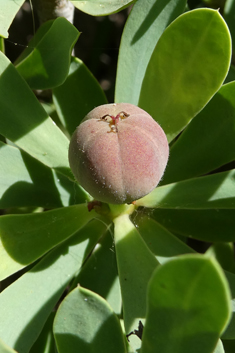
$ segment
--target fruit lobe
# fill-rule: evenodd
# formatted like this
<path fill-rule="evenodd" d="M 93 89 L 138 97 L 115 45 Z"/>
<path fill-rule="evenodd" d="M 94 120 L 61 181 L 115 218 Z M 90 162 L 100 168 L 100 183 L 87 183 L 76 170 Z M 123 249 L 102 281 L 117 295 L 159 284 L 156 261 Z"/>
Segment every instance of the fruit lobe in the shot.
<path fill-rule="evenodd" d="M 97 107 L 87 114 L 72 136 L 69 148 L 69 161 L 71 169 L 75 177 L 80 184 L 85 189 L 97 200 L 109 203 L 117 204 L 130 203 L 144 196 L 153 190 L 159 182 L 164 172 L 167 162 L 169 154 L 169 149 L 166 135 L 162 129 L 149 114 L 140 108 L 128 103 L 118 103 L 116 104 L 108 104 Z"/>

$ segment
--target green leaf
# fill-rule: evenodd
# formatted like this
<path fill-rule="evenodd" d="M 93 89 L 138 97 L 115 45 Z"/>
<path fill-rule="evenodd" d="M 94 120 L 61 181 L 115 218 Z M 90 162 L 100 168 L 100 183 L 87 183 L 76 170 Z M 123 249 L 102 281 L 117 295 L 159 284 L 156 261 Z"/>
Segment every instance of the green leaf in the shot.
<path fill-rule="evenodd" d="M 72 134 L 85 116 L 89 112 L 97 106 L 108 103 L 103 91 L 94 77 L 82 61 L 76 58 L 72 58 L 68 76 L 63 84 L 53 90 L 53 100 L 60 119 L 70 134 Z"/>
<path fill-rule="evenodd" d="M 169 183 L 205 174 L 235 159 L 235 104 L 234 100 L 235 92 L 235 81 L 223 86 L 201 112 L 193 119 L 179 138 L 173 145 L 170 151 L 170 155 L 167 167 L 161 184 L 169 184 Z"/>
<path fill-rule="evenodd" d="M 233 0 L 226 0 L 225 3 L 223 14 L 225 20 L 228 25 L 229 29 L 230 30 L 233 41 L 232 42 L 234 47 L 235 33 L 235 25 L 234 21 L 235 5 L 235 1 Z"/>
<path fill-rule="evenodd" d="M 71 53 L 73 47 L 79 36 L 78 30 L 68 21 L 62 17 L 47 22 L 41 26 L 33 38 L 29 43 L 28 46 L 19 58 L 16 63 L 17 70 L 26 81 L 32 89 L 47 89 L 58 86 L 64 82 L 67 76 L 69 69 Z"/>
<path fill-rule="evenodd" d="M 217 242 L 213 244 L 212 244 L 210 248 L 208 249 L 206 253 L 211 256 L 214 256 L 222 268 L 227 271 L 233 272 L 235 269 L 234 250 L 234 248 L 233 243 L 221 242 Z"/>
<path fill-rule="evenodd" d="M 0 231 L 1 241 L 0 245 L 1 261 L 1 267 L 0 278 L 2 279 L 6 277 L 38 259 L 39 258 L 55 246 L 74 234 L 90 220 L 94 217 L 93 212 L 89 213 L 86 204 L 82 204 L 53 210 L 40 213 L 17 215 L 6 215 L 0 217 Z"/>
<path fill-rule="evenodd" d="M 219 173 L 207 176 L 174 183 L 168 185 L 155 188 L 150 194 L 136 201 L 136 205 L 139 206 L 163 208 L 190 209 L 224 209 L 235 208 L 235 186 L 234 182 L 235 176 L 235 170 L 231 170 L 231 171 Z"/>
<path fill-rule="evenodd" d="M 205 257 L 200 255 L 183 255 L 164 264 L 155 271 L 149 283 L 148 292 L 148 306 L 146 322 L 144 329 L 141 353 L 154 353 L 156 346 L 160 353 L 199 353 L 205 353 L 212 352 L 215 348 L 219 338 L 229 321 L 231 314 L 229 287 L 221 269 L 216 261 L 212 258 Z"/>
<path fill-rule="evenodd" d="M 138 328 L 139 320 L 144 321 L 146 313 L 146 294 L 148 282 L 154 270 L 158 264 L 158 262 L 141 237 L 126 213 L 114 219 L 114 232 L 115 248 L 122 296 L 123 306 L 123 311 L 125 330 L 127 334 L 133 330 Z M 139 348 L 140 344 L 140 339 L 134 336 L 130 336 L 130 343 L 133 349 Z"/>
<path fill-rule="evenodd" d="M 228 282 L 230 287 L 232 298 L 232 314 L 233 314 L 230 322 L 225 331 L 223 332 L 222 339 L 234 340 L 235 338 L 235 274 L 230 272 L 224 271 Z M 227 350 L 226 351 L 227 353 Z"/>
<path fill-rule="evenodd" d="M 120 285 L 119 281 L 117 268 L 115 250 L 114 252 L 113 234 L 112 230 L 109 226 L 107 232 L 101 240 L 98 247 L 97 246 L 95 250 L 92 255 L 85 264 L 75 280 L 76 284 L 78 283 L 82 286 L 98 294 L 104 298 L 109 304 L 117 315 L 121 315 L 121 298 Z"/>
<path fill-rule="evenodd" d="M 61 172 L 73 180 L 73 176 L 69 167 L 68 156 L 68 150 L 69 142 L 67 138 L 49 117 L 33 93 L 4 54 L 0 52 L 0 133 L 20 147 L 32 156 L 44 164 Z M 87 193 L 83 190 L 85 199 Z M 28 102 L 24 104 L 21 102 Z"/>
<path fill-rule="evenodd" d="M 231 53 L 231 38 L 226 24 L 218 11 L 210 9 L 198 9 L 186 13 L 178 17 L 165 31 L 159 40 L 148 65 L 142 86 L 140 95 L 139 106 L 145 110 L 157 121 L 158 121 L 168 137 L 168 141 L 171 141 L 207 103 L 220 87 L 224 80 L 229 68 Z"/>
<path fill-rule="evenodd" d="M 55 353 L 55 344 L 52 329 L 55 312 L 51 313 L 44 326 L 38 338 L 32 347 L 29 353 Z"/>
<path fill-rule="evenodd" d="M 159 262 L 163 263 L 171 257 L 187 253 L 195 252 L 192 249 L 176 237 L 161 225 L 152 219 L 147 216 L 143 217 L 142 215 L 139 220 L 135 220 L 136 224 L 137 222 L 138 231 L 148 247 L 156 257 Z"/>
<path fill-rule="evenodd" d="M 17 353 L 17 352 L 8 346 L 0 339 L 0 352 L 3 353 Z"/>
<path fill-rule="evenodd" d="M 152 217 L 170 231 L 174 233 L 188 237 L 190 237 L 209 242 L 235 242 L 235 235 L 234 231 L 235 227 L 235 209 L 209 209 L 199 210 L 173 209 L 156 209 L 152 215 Z"/>
<path fill-rule="evenodd" d="M 117 74 L 116 82 L 115 99 L 115 103 L 127 102 L 137 105 L 139 100 L 139 96 L 144 75 L 151 56 L 158 40 L 167 26 L 179 15 L 185 10 L 186 0 L 172 0 L 168 1 L 162 0 L 154 1 L 156 0 L 138 0 L 131 11 L 123 31 L 119 52 Z"/>
<path fill-rule="evenodd" d="M 15 16 L 24 2 L 24 0 L 16 0 L 12 1 L 0 0 L 0 36 L 7 38 L 8 36 L 8 30 Z"/>
<path fill-rule="evenodd" d="M 215 353 L 225 353 L 223 345 L 221 340 L 219 340 L 214 351 L 212 352 Z"/>
<path fill-rule="evenodd" d="M 5 171 L 0 174 L 0 208 L 18 207 L 39 206 L 47 208 L 53 208 L 57 207 L 68 206 L 75 203 L 84 202 L 84 196 L 77 184 L 72 182 L 67 178 L 44 165 L 23 151 L 9 145 L 0 142 L 0 170 Z"/>
<path fill-rule="evenodd" d="M 126 7 L 131 5 L 133 2 L 133 0 L 119 0 L 115 1 L 103 0 L 96 1 L 98 0 L 87 0 L 83 1 L 79 0 L 70 0 L 76 8 L 90 15 L 95 16 L 102 16 L 106 15 L 120 11 Z"/>
<path fill-rule="evenodd" d="M 225 349 L 225 353 L 234 353 L 235 347 L 235 340 L 223 340 L 223 344 Z"/>
<path fill-rule="evenodd" d="M 38 337 L 47 319 L 67 286 L 80 267 L 94 247 L 100 237 L 106 231 L 106 225 L 98 221 L 92 221 L 73 237 L 69 239 L 44 257 L 38 264 L 3 291 L 0 295 L 0 315 L 1 319 L 0 326 L 0 337 L 11 347 L 21 353 L 28 352 Z"/>
<path fill-rule="evenodd" d="M 105 300 L 97 294 L 86 289 L 85 288 L 77 287 L 63 300 L 56 315 L 54 325 L 54 334 L 57 345 L 58 353 L 73 353 L 79 351 L 83 353 L 102 352 L 122 353 L 126 352 L 125 342 L 120 323 L 117 317 L 111 308 Z"/>

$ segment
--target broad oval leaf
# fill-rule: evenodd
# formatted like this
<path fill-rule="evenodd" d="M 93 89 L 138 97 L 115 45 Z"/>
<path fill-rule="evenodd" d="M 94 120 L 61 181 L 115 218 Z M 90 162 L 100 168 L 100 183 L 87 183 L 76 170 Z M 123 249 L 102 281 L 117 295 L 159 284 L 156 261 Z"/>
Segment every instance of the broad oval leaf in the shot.
<path fill-rule="evenodd" d="M 222 86 L 211 100 L 197 116 L 193 119 L 173 145 L 170 151 L 170 157 L 161 184 L 167 184 L 181 180 L 187 179 L 205 174 L 235 159 L 235 103 L 234 99 L 235 93 L 235 81 Z"/>
<path fill-rule="evenodd" d="M 28 206 L 51 208 L 66 206 L 76 203 L 84 202 L 84 198 L 78 185 L 61 174 L 56 173 L 54 170 L 49 168 L 23 151 L 15 147 L 0 142 L 0 170 L 5 171 L 0 174 L 0 207 L 1 209 L 16 207 L 30 207 Z"/>
<path fill-rule="evenodd" d="M 199 9 L 185 13 L 178 17 L 165 31 L 159 40 L 148 65 L 141 90 L 139 103 L 138 105 L 149 113 L 155 120 L 159 122 L 166 134 L 169 142 L 174 138 L 205 105 L 222 85 L 228 71 L 231 57 L 231 40 L 228 28 L 218 11 L 210 9 Z"/>
<path fill-rule="evenodd" d="M 101 352 L 126 353 L 126 346 L 121 326 L 118 318 L 105 300 L 97 294 L 87 289 L 81 287 L 77 287 L 63 300 L 57 312 L 54 323 L 54 334 L 58 351 L 60 353 L 72 353 L 79 351 L 83 353 Z"/>
<path fill-rule="evenodd" d="M 31 347 L 39 335 L 47 319 L 74 275 L 78 272 L 81 266 L 107 228 L 107 226 L 99 221 L 94 220 L 88 224 L 76 234 L 72 238 L 68 239 L 62 244 L 51 251 L 34 267 L 5 289 L 0 295 L 0 315 L 1 319 L 0 326 L 0 337 L 11 347 L 20 352 L 28 352 Z"/>
<path fill-rule="evenodd" d="M 62 17 L 57 18 L 57 19 L 45 22 L 39 29 L 33 38 L 29 43 L 27 48 L 17 60 L 16 65 L 17 70 L 26 81 L 32 89 L 49 89 L 58 86 L 64 82 L 67 76 L 69 69 L 71 53 L 73 47 L 79 36 L 78 30 L 68 21 Z"/>
<path fill-rule="evenodd" d="M 115 1 L 103 0 L 82 0 L 84 1 L 78 0 L 70 0 L 76 8 L 90 15 L 95 16 L 102 16 L 111 14 L 120 11 L 133 3 L 133 0 L 119 0 Z"/>
<path fill-rule="evenodd" d="M 115 102 L 118 103 L 127 102 L 136 105 L 138 104 L 141 87 L 147 66 L 153 51 L 161 35 L 167 26 L 179 15 L 185 10 L 186 0 L 171 0 L 166 2 L 166 0 L 138 0 L 135 4 L 127 20 L 122 36 L 119 52 L 115 94 Z"/>
<path fill-rule="evenodd" d="M 35 158 L 47 166 L 56 170 L 74 180 L 74 178 L 70 169 L 68 159 L 68 152 L 69 140 L 49 117 L 27 84 L 4 54 L 0 52 L 0 133 Z M 87 193 L 81 188 L 85 200 L 90 198 Z"/>
<path fill-rule="evenodd" d="M 148 306 L 146 322 L 144 329 L 141 353 L 150 353 L 154 352 L 156 347 L 162 353 L 174 352 L 175 353 L 205 353 L 212 352 L 215 348 L 219 338 L 228 323 L 231 316 L 230 293 L 229 287 L 225 277 L 219 265 L 214 259 L 200 255 L 184 255 L 168 262 L 156 269 L 149 283 L 148 292 Z"/>
<path fill-rule="evenodd" d="M 1 256 L 0 278 L 2 279 L 14 273 L 29 264 L 35 261 L 51 249 L 75 233 L 94 217 L 93 212 L 89 213 L 86 204 L 82 204 L 39 213 L 19 215 L 6 215 L 0 217 L 0 252 Z"/>

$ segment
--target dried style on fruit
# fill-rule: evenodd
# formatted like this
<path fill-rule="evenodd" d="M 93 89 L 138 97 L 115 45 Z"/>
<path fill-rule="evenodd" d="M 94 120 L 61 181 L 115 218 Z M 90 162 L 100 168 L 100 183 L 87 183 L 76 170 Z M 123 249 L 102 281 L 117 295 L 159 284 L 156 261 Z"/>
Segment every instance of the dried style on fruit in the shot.
<path fill-rule="evenodd" d="M 116 204 L 130 203 L 144 196 L 153 190 L 159 182 L 164 172 L 168 160 L 169 150 L 167 139 L 163 130 L 148 113 L 136 106 L 126 103 L 121 103 L 117 104 L 108 104 L 100 106 L 92 110 L 84 119 L 75 131 L 71 139 L 69 150 L 69 160 L 72 171 L 78 182 L 96 199 L 104 202 Z"/>

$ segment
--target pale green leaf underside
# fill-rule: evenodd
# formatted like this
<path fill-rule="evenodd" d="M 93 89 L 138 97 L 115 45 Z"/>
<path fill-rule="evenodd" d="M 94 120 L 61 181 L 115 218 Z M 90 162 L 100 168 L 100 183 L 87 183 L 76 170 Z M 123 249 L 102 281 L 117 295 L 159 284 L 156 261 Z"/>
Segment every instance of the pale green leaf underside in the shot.
<path fill-rule="evenodd" d="M 0 0 L 0 36 L 7 38 L 8 36 L 8 30 L 15 16 L 24 2 L 26 0 Z"/>

